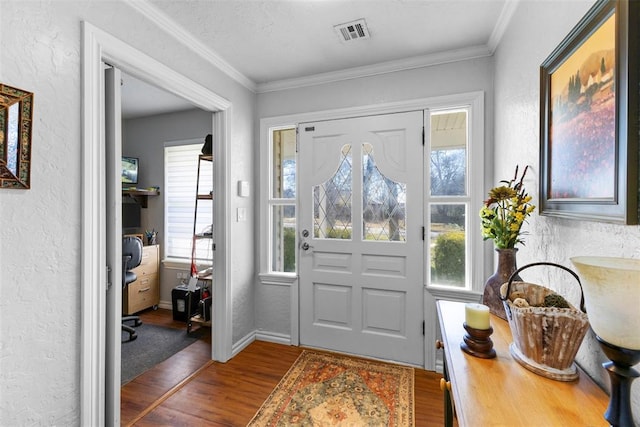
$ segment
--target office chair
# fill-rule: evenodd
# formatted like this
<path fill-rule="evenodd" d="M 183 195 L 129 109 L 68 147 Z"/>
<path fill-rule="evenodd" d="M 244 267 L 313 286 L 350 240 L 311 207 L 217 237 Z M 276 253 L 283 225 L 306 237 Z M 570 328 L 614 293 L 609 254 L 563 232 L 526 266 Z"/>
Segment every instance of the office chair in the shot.
<path fill-rule="evenodd" d="M 132 236 L 123 236 L 122 257 L 123 262 L 122 273 L 122 288 L 124 293 L 128 285 L 136 280 L 137 278 L 136 274 L 131 270 L 140 265 L 142 258 L 143 243 L 140 238 Z M 139 326 L 142 324 L 139 316 L 123 316 L 122 321 L 122 330 L 129 333 L 129 341 L 134 341 L 137 337 L 136 332 L 134 328 L 125 324 L 126 321 L 134 321 L 134 327 Z"/>

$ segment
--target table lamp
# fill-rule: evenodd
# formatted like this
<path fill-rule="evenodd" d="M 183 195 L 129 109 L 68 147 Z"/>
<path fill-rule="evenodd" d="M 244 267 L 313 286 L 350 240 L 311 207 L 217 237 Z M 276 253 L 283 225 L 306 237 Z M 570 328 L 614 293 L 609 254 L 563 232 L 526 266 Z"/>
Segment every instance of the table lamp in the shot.
<path fill-rule="evenodd" d="M 602 349 L 610 361 L 603 364 L 610 377 L 611 389 L 609 405 L 604 415 L 605 419 L 613 426 L 634 426 L 630 400 L 631 383 L 640 373 L 633 368 L 640 360 L 640 259 L 617 258 L 611 257 L 582 256 L 570 258 L 582 280 L 586 309 L 590 324 Z"/>

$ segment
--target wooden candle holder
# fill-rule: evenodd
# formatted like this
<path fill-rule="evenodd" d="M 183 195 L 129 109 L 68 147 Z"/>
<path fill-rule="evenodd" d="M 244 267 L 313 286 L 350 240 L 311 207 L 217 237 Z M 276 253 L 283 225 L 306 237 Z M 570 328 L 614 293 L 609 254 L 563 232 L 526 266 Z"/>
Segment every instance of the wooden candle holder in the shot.
<path fill-rule="evenodd" d="M 493 328 L 490 325 L 489 329 L 476 329 L 468 326 L 466 322 L 462 324 L 467 332 L 463 337 L 463 341 L 460 345 L 461 349 L 468 354 L 476 357 L 488 359 L 495 358 L 497 354 L 493 348 L 493 343 L 490 336 L 493 332 Z"/>

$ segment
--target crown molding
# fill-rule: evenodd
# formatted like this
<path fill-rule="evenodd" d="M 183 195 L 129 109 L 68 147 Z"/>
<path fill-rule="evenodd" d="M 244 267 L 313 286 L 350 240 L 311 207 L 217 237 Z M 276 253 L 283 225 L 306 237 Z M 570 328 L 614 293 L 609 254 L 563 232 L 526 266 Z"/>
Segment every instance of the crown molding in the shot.
<path fill-rule="evenodd" d="M 270 82 L 258 84 L 257 89 L 257 93 L 263 93 L 303 87 L 383 74 L 431 66 L 470 59 L 490 56 L 493 54 L 486 45 L 481 45 L 460 49 L 447 51 L 426 55 L 375 64 L 367 66 L 357 67 L 298 78 L 286 79 Z"/>
<path fill-rule="evenodd" d="M 494 53 L 502 38 L 508 26 L 515 11 L 520 3 L 521 0 L 506 0 L 505 3 L 487 44 L 490 51 Z"/>
<path fill-rule="evenodd" d="M 147 0 L 124 1 L 124 3 L 141 13 L 153 22 L 161 29 L 198 55 L 219 69 L 231 78 L 253 92 L 256 92 L 257 87 L 255 83 L 231 65 L 211 49 L 178 24 L 172 19 L 153 5 Z"/>

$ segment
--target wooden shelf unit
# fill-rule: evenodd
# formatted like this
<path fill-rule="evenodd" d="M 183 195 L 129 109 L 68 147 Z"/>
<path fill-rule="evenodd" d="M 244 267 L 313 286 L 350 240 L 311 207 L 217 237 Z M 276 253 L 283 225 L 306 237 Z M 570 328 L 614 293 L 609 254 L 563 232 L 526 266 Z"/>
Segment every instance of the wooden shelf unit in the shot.
<path fill-rule="evenodd" d="M 202 318 L 201 314 L 196 314 L 189 319 L 188 330 L 188 332 L 191 332 L 191 328 L 193 327 L 193 324 L 197 324 L 201 326 L 210 327 L 212 326 L 211 320 L 204 320 L 204 318 Z"/>
<path fill-rule="evenodd" d="M 445 424 L 451 426 L 455 421 L 451 415 L 455 414 L 459 426 L 483 426 L 496 425 L 513 426 L 608 426 L 603 414 L 608 406 L 608 396 L 590 377 L 579 368 L 579 379 L 573 382 L 556 381 L 538 375 L 524 368 L 510 355 L 509 346 L 513 340 L 508 322 L 493 315 L 490 321 L 494 331 L 491 336 L 497 355 L 496 359 L 484 359 L 472 356 L 462 351 L 460 347 L 464 335 L 465 303 L 438 300 L 437 308 L 443 341 L 436 343 L 436 348 L 444 348 L 444 380 L 441 387 L 445 393 Z"/>
<path fill-rule="evenodd" d="M 207 239 L 213 240 L 213 232 L 197 233 L 196 228 L 198 216 L 199 201 L 205 201 L 209 202 L 214 200 L 213 192 L 207 193 L 200 193 L 201 166 L 203 162 L 213 162 L 213 156 L 201 154 L 198 159 L 198 165 L 196 185 L 196 191 L 194 215 L 193 230 L 193 246 L 198 240 Z M 201 312 L 191 313 L 191 301 L 193 297 L 200 297 L 200 292 L 197 296 L 195 292 L 189 292 L 188 296 L 187 313 L 187 333 L 191 332 L 192 326 L 195 324 L 202 326 L 211 327 L 211 320 L 205 320 Z M 211 293 L 212 289 L 212 281 L 213 273 L 209 272 L 206 274 L 198 274 L 198 281 L 206 283 L 201 287 L 201 292 L 204 287 Z M 199 306 L 202 306 L 204 300 L 199 300 Z M 215 245 L 211 242 L 214 249 Z M 196 261 L 192 259 L 192 263 Z M 192 248 L 193 252 L 196 249 Z"/>

